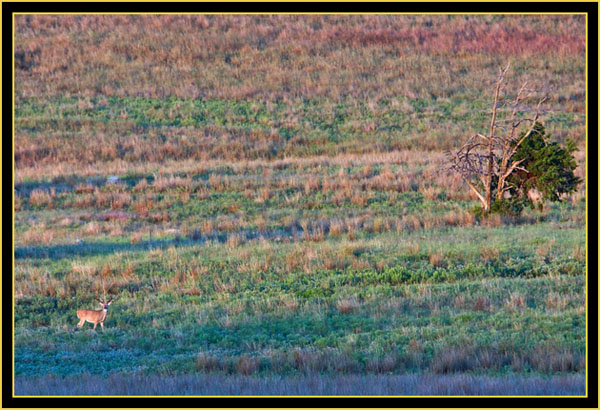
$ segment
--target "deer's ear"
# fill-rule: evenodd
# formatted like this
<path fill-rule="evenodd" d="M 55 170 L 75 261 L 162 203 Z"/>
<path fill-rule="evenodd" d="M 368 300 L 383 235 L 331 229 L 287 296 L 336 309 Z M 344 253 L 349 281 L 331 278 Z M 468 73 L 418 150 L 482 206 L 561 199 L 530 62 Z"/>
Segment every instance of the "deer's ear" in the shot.
<path fill-rule="evenodd" d="M 109 305 L 113 302 L 112 301 L 111 299 L 108 303 L 107 301 L 107 305 Z"/>

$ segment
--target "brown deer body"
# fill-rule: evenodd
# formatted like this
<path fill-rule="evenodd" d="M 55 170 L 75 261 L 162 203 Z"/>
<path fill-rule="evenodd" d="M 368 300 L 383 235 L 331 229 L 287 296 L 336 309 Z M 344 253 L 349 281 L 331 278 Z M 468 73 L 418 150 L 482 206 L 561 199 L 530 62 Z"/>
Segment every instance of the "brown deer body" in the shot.
<path fill-rule="evenodd" d="M 112 295 L 107 303 L 99 299 L 95 299 L 101 304 L 102 308 L 103 309 L 99 310 L 81 309 L 77 311 L 77 316 L 80 320 L 77 326 L 80 328 L 83 326 L 86 321 L 94 324 L 93 330 L 95 330 L 98 323 L 102 324 L 100 325 L 104 330 L 103 323 L 107 315 L 108 307 L 112 302 Z"/>

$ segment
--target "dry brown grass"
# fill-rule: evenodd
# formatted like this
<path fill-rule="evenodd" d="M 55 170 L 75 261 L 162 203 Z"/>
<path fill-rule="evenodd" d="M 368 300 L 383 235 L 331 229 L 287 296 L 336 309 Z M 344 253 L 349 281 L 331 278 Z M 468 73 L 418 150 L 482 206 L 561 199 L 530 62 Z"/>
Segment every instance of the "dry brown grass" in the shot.
<path fill-rule="evenodd" d="M 580 246 L 575 246 L 575 248 L 573 250 L 573 258 L 575 258 L 577 260 L 585 260 L 586 258 L 586 250 L 584 247 Z"/>
<path fill-rule="evenodd" d="M 546 305 L 547 309 L 556 310 L 564 310 L 567 305 L 568 301 L 568 297 L 559 294 L 555 292 L 550 292 L 546 298 Z"/>
<path fill-rule="evenodd" d="M 481 224 L 482 226 L 491 227 L 497 227 L 501 226 L 505 223 L 504 222 L 501 215 L 496 214 L 492 214 L 487 216 L 481 220 Z"/>
<path fill-rule="evenodd" d="M 264 202 L 270 199 L 272 195 L 271 192 L 270 188 L 267 184 L 261 191 L 260 194 L 255 200 L 260 203 Z"/>
<path fill-rule="evenodd" d="M 215 222 L 213 219 L 209 218 L 210 219 L 204 219 L 201 223 L 200 228 L 203 235 L 212 235 L 215 230 Z"/>
<path fill-rule="evenodd" d="M 420 242 L 411 242 L 407 244 L 406 248 L 405 248 L 407 253 L 410 255 L 415 255 L 420 253 L 421 251 L 421 246 Z"/>
<path fill-rule="evenodd" d="M 91 207 L 93 206 L 95 202 L 93 194 L 89 193 L 90 194 L 86 193 L 87 194 L 82 194 L 75 197 L 75 201 L 72 205 L 73 207 L 78 208 L 86 208 Z"/>
<path fill-rule="evenodd" d="M 389 232 L 390 230 L 390 221 L 382 217 L 376 217 L 373 219 L 372 232 L 382 233 L 380 232 Z"/>
<path fill-rule="evenodd" d="M 303 233 L 303 237 L 305 241 L 322 242 L 325 238 L 325 231 L 323 227 L 319 224 L 314 224 L 307 220 L 300 221 L 300 226 L 302 227 Z"/>
<path fill-rule="evenodd" d="M 243 244 L 245 241 L 245 237 L 243 234 L 239 233 L 233 233 L 228 236 L 227 241 L 227 245 L 231 248 L 236 248 Z"/>
<path fill-rule="evenodd" d="M 486 263 L 490 261 L 491 260 L 498 258 L 500 254 L 499 250 L 495 248 L 485 246 L 480 249 L 480 253 L 482 258 Z"/>
<path fill-rule="evenodd" d="M 30 228 L 23 234 L 22 239 L 25 244 L 38 244 L 42 242 L 42 234 L 39 229 L 40 228 L 35 227 L 31 227 L 33 228 Z"/>
<path fill-rule="evenodd" d="M 505 309 L 510 312 L 513 312 L 517 310 L 522 309 L 526 307 L 526 303 L 524 295 L 518 292 L 511 292 L 509 297 L 505 302 Z"/>
<path fill-rule="evenodd" d="M 87 193 L 93 193 L 95 188 L 94 187 L 91 183 L 86 183 L 88 184 L 78 184 L 75 189 L 74 191 L 78 194 Z"/>
<path fill-rule="evenodd" d="M 488 297 L 484 296 L 478 296 L 473 302 L 472 309 L 476 311 L 491 311 L 492 307 L 491 302 Z"/>
<path fill-rule="evenodd" d="M 338 237 L 342 235 L 344 233 L 346 224 L 345 224 L 343 220 L 336 218 L 335 218 L 331 221 L 330 226 L 329 235 L 333 237 Z"/>
<path fill-rule="evenodd" d="M 472 226 L 475 222 L 475 218 L 473 214 L 467 211 L 462 210 L 458 211 L 450 211 L 443 216 L 444 224 L 450 226 Z"/>
<path fill-rule="evenodd" d="M 351 203 L 357 205 L 363 206 L 363 207 L 367 205 L 367 200 L 368 202 L 369 197 L 367 194 L 359 192 L 355 192 L 352 196 L 350 200 Z"/>
<path fill-rule="evenodd" d="M 138 193 L 147 191 L 151 185 L 147 182 L 146 178 L 141 178 L 134 187 L 132 191 Z"/>
<path fill-rule="evenodd" d="M 216 219 L 216 229 L 221 232 L 235 232 L 244 227 L 241 223 L 240 219 L 234 216 L 222 215 L 218 215 Z"/>
<path fill-rule="evenodd" d="M 117 193 L 113 195 L 112 200 L 110 207 L 114 210 L 121 209 L 128 206 L 132 201 L 132 196 L 128 193 Z"/>
<path fill-rule="evenodd" d="M 286 266 L 288 271 L 295 271 L 300 265 L 301 267 L 302 259 L 302 252 L 300 249 L 296 248 L 286 256 L 285 261 L 286 259 Z"/>
<path fill-rule="evenodd" d="M 255 223 L 259 232 L 264 232 L 267 226 L 267 219 L 262 214 L 255 219 Z"/>
<path fill-rule="evenodd" d="M 55 236 L 55 232 L 52 230 L 51 229 L 44 231 L 42 234 L 42 243 L 47 246 L 51 244 Z"/>
<path fill-rule="evenodd" d="M 548 261 L 550 256 L 552 252 L 552 249 L 555 243 L 555 240 L 551 240 L 545 244 L 542 244 L 537 247 L 535 251 L 536 255 L 540 258 L 544 260 Z"/>
<path fill-rule="evenodd" d="M 444 260 L 444 256 L 442 252 L 433 252 L 435 253 L 430 253 L 429 258 L 430 264 L 436 267 L 441 267 L 445 265 Z"/>
<path fill-rule="evenodd" d="M 336 307 L 339 312 L 343 314 L 347 314 L 356 312 L 359 309 L 360 305 L 359 301 L 353 296 L 349 297 L 346 297 L 337 301 L 336 303 Z"/>
<path fill-rule="evenodd" d="M 144 236 L 144 232 L 135 232 L 131 234 L 130 239 L 130 243 L 133 244 L 137 244 L 141 242 Z"/>
<path fill-rule="evenodd" d="M 378 374 L 383 374 L 392 372 L 396 368 L 398 367 L 397 359 L 390 355 L 386 355 L 381 358 L 377 358 L 369 360 L 366 365 L 366 370 L 373 373 Z"/>
<path fill-rule="evenodd" d="M 220 362 L 218 357 L 216 355 L 205 353 L 200 353 L 196 358 L 196 368 L 198 371 L 211 372 L 219 369 Z"/>
<path fill-rule="evenodd" d="M 186 204 L 189 202 L 190 198 L 190 193 L 186 191 L 182 192 L 181 192 L 179 196 L 180 201 L 184 204 Z"/>
<path fill-rule="evenodd" d="M 248 355 L 241 355 L 237 360 L 235 366 L 236 371 L 240 374 L 247 376 L 256 373 L 260 368 L 261 358 L 255 357 Z"/>
<path fill-rule="evenodd" d="M 506 16 L 502 22 L 490 20 L 492 16 L 455 16 L 455 20 L 449 22 L 446 16 L 394 16 L 393 20 L 378 16 L 220 16 L 216 19 L 201 15 L 179 16 L 140 16 L 88 15 L 75 22 L 72 16 L 33 16 L 26 25 L 23 19 L 17 19 L 16 42 L 17 77 L 20 93 L 28 95 L 37 89 L 53 94 L 59 90 L 86 95 L 96 91 L 95 87 L 105 95 L 123 95 L 129 88 L 139 89 L 142 95 L 151 97 L 162 96 L 166 93 L 188 98 L 197 97 L 200 92 L 207 93 L 206 98 L 218 98 L 224 95 L 230 98 L 264 97 L 272 93 L 281 98 L 283 90 L 276 90 L 284 84 L 294 92 L 302 91 L 312 97 L 336 97 L 353 86 L 349 79 L 331 80 L 336 72 L 353 73 L 373 66 L 372 56 L 378 50 L 412 49 L 416 55 L 452 56 L 470 54 L 526 57 L 535 51 L 543 56 L 552 55 L 568 56 L 581 55 L 585 52 L 585 34 L 582 21 L 576 16 L 564 21 L 558 16 Z M 163 81 L 146 85 L 138 79 L 111 73 L 102 84 L 88 68 L 95 61 L 123 70 L 126 61 L 146 76 L 152 73 Z M 413 94 L 424 81 L 416 75 L 411 75 L 405 82 L 416 83 L 413 88 L 393 81 L 383 95 L 390 97 Z M 240 50 L 227 64 L 219 64 L 220 73 L 210 66 L 211 56 L 230 52 Z M 265 52 L 291 52 L 295 56 L 284 66 L 265 58 Z M 95 32 L 100 39 L 94 43 L 96 37 L 77 41 L 66 35 L 67 26 L 75 33 Z M 345 67 L 342 51 L 349 47 L 355 50 L 352 67 Z M 40 89 L 37 80 L 24 76 L 29 71 L 45 76 L 49 84 Z M 197 72 L 205 72 L 205 88 L 191 81 Z M 173 69 L 152 65 L 153 71 L 141 62 L 165 61 Z M 67 79 L 64 71 L 79 78 L 80 89 Z M 376 125 L 369 122 L 361 126 L 364 131 L 376 131 Z M 392 69 L 398 66 L 388 59 L 379 63 Z M 224 76 L 240 76 L 236 82 L 223 82 Z M 177 42 L 179 33 L 190 40 L 184 44 Z M 328 59 L 310 57 L 311 52 L 317 51 Z M 256 44 L 261 38 L 264 45 L 259 49 Z M 443 75 L 449 69 L 445 66 L 439 69 Z M 368 84 L 363 91 L 371 90 L 375 85 Z M 64 61 L 69 61 L 70 68 L 64 69 Z M 170 118 L 175 113 L 159 113 Z M 291 76 L 298 79 L 292 82 L 285 80 Z M 105 148 L 105 155 L 110 156 L 111 149 Z M 126 113 L 121 113 L 121 119 L 126 119 Z M 152 44 L 166 44 L 157 48 Z M 311 65 L 312 70 L 301 69 Z M 314 77 L 313 70 L 321 74 Z"/>
<path fill-rule="evenodd" d="M 436 186 L 426 185 L 420 185 L 418 191 L 418 192 L 422 193 L 424 197 L 430 200 L 437 200 L 438 196 L 441 192 L 441 188 Z"/>
<path fill-rule="evenodd" d="M 163 175 L 158 175 L 154 180 L 152 184 L 155 190 L 161 192 L 170 189 L 177 188 L 181 188 L 187 191 L 192 191 L 192 181 L 190 176 L 184 178 L 178 177 L 172 175 L 168 177 Z"/>
<path fill-rule="evenodd" d="M 296 297 L 292 296 L 282 296 L 281 301 L 282 304 L 288 309 L 292 311 L 294 311 L 298 309 L 299 305 L 299 303 Z"/>
<path fill-rule="evenodd" d="M 218 192 L 223 192 L 227 190 L 230 185 L 230 181 L 228 176 L 226 175 L 222 176 L 218 174 L 210 174 L 208 182 L 209 186 L 216 190 Z"/>
<path fill-rule="evenodd" d="M 33 206 L 45 206 L 50 207 L 52 204 L 52 197 L 49 192 L 43 189 L 37 188 L 31 192 L 29 199 L 29 204 Z"/>
<path fill-rule="evenodd" d="M 101 227 L 97 222 L 91 221 L 84 226 L 83 233 L 90 236 L 95 236 L 99 235 L 102 231 Z"/>
<path fill-rule="evenodd" d="M 74 262 L 72 264 L 72 272 L 83 277 L 90 277 L 94 276 L 97 272 L 99 268 L 95 265 L 90 263 Z"/>
<path fill-rule="evenodd" d="M 304 191 L 306 195 L 309 195 L 311 192 L 316 191 L 320 189 L 320 182 L 319 178 L 313 175 L 310 175 L 306 180 L 304 184 Z"/>
<path fill-rule="evenodd" d="M 462 309 L 465 305 L 465 303 L 466 299 L 464 295 L 457 295 L 454 300 L 454 306 L 459 309 Z"/>
<path fill-rule="evenodd" d="M 421 229 L 422 225 L 421 219 L 420 219 L 418 215 L 412 214 L 401 217 L 403 218 L 402 219 L 401 224 L 402 227 L 410 232 L 416 230 Z"/>

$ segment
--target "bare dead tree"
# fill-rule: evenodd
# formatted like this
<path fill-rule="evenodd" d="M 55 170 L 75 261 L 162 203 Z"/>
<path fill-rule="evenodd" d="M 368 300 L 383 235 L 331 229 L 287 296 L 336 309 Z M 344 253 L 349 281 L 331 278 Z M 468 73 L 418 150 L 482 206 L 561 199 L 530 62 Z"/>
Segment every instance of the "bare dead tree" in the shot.
<path fill-rule="evenodd" d="M 528 116 L 532 111 L 527 104 L 537 93 L 528 87 L 528 83 L 524 82 L 520 87 L 514 100 L 508 101 L 501 100 L 501 95 L 506 86 L 506 74 L 511 64 L 506 64 L 500 71 L 494 86 L 494 100 L 492 108 L 490 128 L 488 134 L 478 133 L 468 138 L 466 142 L 455 152 L 447 152 L 447 169 L 459 174 L 475 194 L 482 204 L 485 214 L 491 210 L 493 193 L 495 189 L 495 199 L 500 200 L 513 187 L 508 181 L 509 176 L 516 170 L 527 171 L 520 166 L 523 160 L 513 161 L 512 158 L 523 141 L 531 135 L 535 125 L 541 114 L 541 107 L 547 96 L 538 97 L 533 116 Z M 499 110 L 505 107 L 510 103 L 512 107 L 509 115 L 505 118 L 499 118 Z"/>

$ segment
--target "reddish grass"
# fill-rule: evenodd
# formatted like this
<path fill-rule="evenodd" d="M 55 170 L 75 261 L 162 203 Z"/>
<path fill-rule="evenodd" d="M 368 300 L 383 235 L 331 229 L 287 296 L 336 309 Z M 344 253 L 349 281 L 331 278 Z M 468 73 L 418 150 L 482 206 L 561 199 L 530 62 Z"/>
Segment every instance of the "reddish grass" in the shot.
<path fill-rule="evenodd" d="M 365 110 L 376 112 L 380 100 L 385 99 L 409 114 L 415 114 L 413 106 L 407 110 L 398 98 L 447 98 L 463 94 L 465 89 L 477 96 L 485 94 L 497 59 L 512 59 L 525 66 L 514 83 L 528 75 L 536 81 L 560 83 L 560 90 L 552 97 L 562 110 L 580 112 L 585 109 L 583 67 L 585 48 L 585 16 L 532 15 L 524 16 L 477 16 L 347 15 L 325 16 L 291 15 L 268 16 L 138 15 L 17 15 L 15 39 L 15 90 L 17 107 L 22 97 L 50 101 L 57 96 L 77 96 L 76 109 L 87 110 L 106 107 L 109 97 L 145 97 L 163 99 L 170 97 L 254 101 L 271 109 L 273 101 L 284 101 L 292 110 L 262 130 L 239 130 L 212 123 L 200 129 L 167 126 L 159 130 L 168 140 L 159 139 L 156 128 L 140 131 L 134 118 L 129 118 L 127 111 L 115 112 L 114 121 L 104 124 L 88 120 L 54 119 L 50 121 L 26 115 L 19 119 L 15 132 L 15 158 L 17 166 L 53 164 L 108 162 L 119 160 L 149 162 L 189 159 L 199 162 L 215 157 L 230 160 L 269 158 L 332 152 L 328 139 L 321 136 L 310 140 L 300 134 L 288 144 L 280 133 L 303 125 L 302 114 L 293 112 L 295 98 L 326 100 L 323 115 L 334 114 L 337 102 L 350 106 L 364 105 Z M 387 145 L 362 144 L 362 136 L 378 136 L 379 121 L 368 117 L 347 123 L 348 131 L 361 138 L 343 148 L 358 153 L 419 147 L 430 151 L 452 141 L 438 136 L 457 133 L 430 122 L 407 139 L 395 139 Z M 178 106 L 147 112 L 158 120 L 182 115 Z M 43 144 L 26 131 L 36 124 L 42 128 Z M 579 123 L 561 134 L 585 135 L 585 128 Z M 369 164 L 364 166 L 364 176 L 373 177 Z M 65 127 L 77 138 L 64 139 Z"/>

